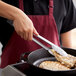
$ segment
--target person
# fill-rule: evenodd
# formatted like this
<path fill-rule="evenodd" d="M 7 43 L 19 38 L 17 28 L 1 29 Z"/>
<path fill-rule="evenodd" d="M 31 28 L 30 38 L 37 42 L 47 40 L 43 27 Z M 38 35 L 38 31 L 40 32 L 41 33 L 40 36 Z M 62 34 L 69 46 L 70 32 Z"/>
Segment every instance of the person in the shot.
<path fill-rule="evenodd" d="M 3 45 L 3 47 L 1 59 L 1 63 L 0 67 L 3 68 L 7 66 L 8 65 L 13 64 L 19 61 L 20 59 L 21 54 L 28 51 L 33 51 L 41 48 L 41 47 L 32 41 L 33 37 L 33 33 L 34 34 L 38 36 L 39 34 L 45 38 L 52 42 L 58 46 L 62 46 L 70 48 L 76 48 L 76 42 L 75 44 L 76 39 L 75 35 L 76 29 L 76 10 L 73 4 L 72 0 L 4 0 L 0 1 L 0 34 L 0 40 Z M 47 46 L 50 47 L 50 45 L 49 45 L 44 42 L 40 40 L 40 42 L 41 42 Z"/>

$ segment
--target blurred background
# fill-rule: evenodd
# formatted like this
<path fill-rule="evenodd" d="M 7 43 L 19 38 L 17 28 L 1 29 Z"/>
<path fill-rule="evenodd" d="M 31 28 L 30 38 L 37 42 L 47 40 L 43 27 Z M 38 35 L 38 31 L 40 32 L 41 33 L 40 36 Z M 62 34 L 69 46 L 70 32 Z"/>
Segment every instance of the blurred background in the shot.
<path fill-rule="evenodd" d="M 76 0 L 73 0 L 73 2 L 76 8 Z"/>
<path fill-rule="evenodd" d="M 0 56 L 2 54 L 1 50 L 2 46 L 0 42 Z M 73 2 L 76 8 L 76 0 L 73 0 Z"/>

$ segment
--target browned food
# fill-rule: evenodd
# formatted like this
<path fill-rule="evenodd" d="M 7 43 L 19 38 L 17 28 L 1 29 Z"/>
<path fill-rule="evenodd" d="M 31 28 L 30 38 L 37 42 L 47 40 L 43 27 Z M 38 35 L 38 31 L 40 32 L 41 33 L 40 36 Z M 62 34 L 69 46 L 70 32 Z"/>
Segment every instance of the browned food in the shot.
<path fill-rule="evenodd" d="M 73 67 L 74 68 L 76 68 L 76 57 L 69 54 L 67 55 L 69 56 L 62 56 L 52 49 L 50 50 L 52 51 L 54 55 L 57 60 L 58 61 L 44 61 L 38 66 L 41 68 L 51 70 L 57 71 L 58 69 L 58 71 L 61 70 L 69 70 Z"/>
<path fill-rule="evenodd" d="M 55 61 L 45 61 L 43 62 L 38 66 L 41 68 L 49 70 L 57 71 L 61 70 L 59 71 L 64 70 L 69 70 L 71 69 L 63 65 L 59 62 Z"/>
<path fill-rule="evenodd" d="M 52 51 L 55 57 L 60 63 L 65 65 L 66 66 L 70 68 L 75 67 L 76 63 L 76 57 L 73 56 L 69 54 L 68 54 L 67 58 L 66 56 L 62 56 L 53 50 Z"/>

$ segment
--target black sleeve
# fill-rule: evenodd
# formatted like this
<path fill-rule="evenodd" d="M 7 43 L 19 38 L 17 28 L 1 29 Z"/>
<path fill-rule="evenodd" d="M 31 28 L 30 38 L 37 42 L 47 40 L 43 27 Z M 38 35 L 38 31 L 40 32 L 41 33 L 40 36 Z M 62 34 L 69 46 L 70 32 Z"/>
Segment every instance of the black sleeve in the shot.
<path fill-rule="evenodd" d="M 14 28 L 11 24 L 12 21 L 11 21 L 7 19 L 6 18 L 0 17 L 0 42 L 2 43 L 3 47 L 3 49 L 6 45 L 12 34 L 14 30 Z M 18 0 L 1 0 L 3 1 L 14 6 L 19 7 L 18 4 Z"/>
<path fill-rule="evenodd" d="M 76 28 L 76 8 L 75 8 L 73 3 L 72 0 L 64 0 L 65 4 L 66 15 L 63 20 L 63 25 L 62 26 L 61 33 L 62 33 L 72 30 L 74 28 Z"/>
<path fill-rule="evenodd" d="M 19 7 L 19 0 L 1 0 L 3 1 L 16 7 Z"/>
<path fill-rule="evenodd" d="M 7 19 L 0 17 L 0 41 L 3 45 L 4 47 L 6 45 L 12 34 L 14 29 L 12 25 L 10 25 L 7 21 Z"/>

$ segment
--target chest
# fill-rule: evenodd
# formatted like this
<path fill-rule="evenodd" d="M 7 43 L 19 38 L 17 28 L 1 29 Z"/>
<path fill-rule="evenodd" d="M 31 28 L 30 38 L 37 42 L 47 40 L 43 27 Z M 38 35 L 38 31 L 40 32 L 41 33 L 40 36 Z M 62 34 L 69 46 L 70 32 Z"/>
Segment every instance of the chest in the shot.
<path fill-rule="evenodd" d="M 23 0 L 23 2 L 24 12 L 28 15 L 48 15 L 49 13 L 49 0 Z M 63 20 L 66 14 L 66 10 L 65 7 L 66 9 L 65 5 L 64 0 L 53 0 L 54 2 L 53 6 L 54 4 L 53 13 L 54 17 L 59 31 L 60 33 L 60 28 L 61 30 Z M 19 8 L 19 0 L 2 0 L 5 2 L 15 6 Z"/>

